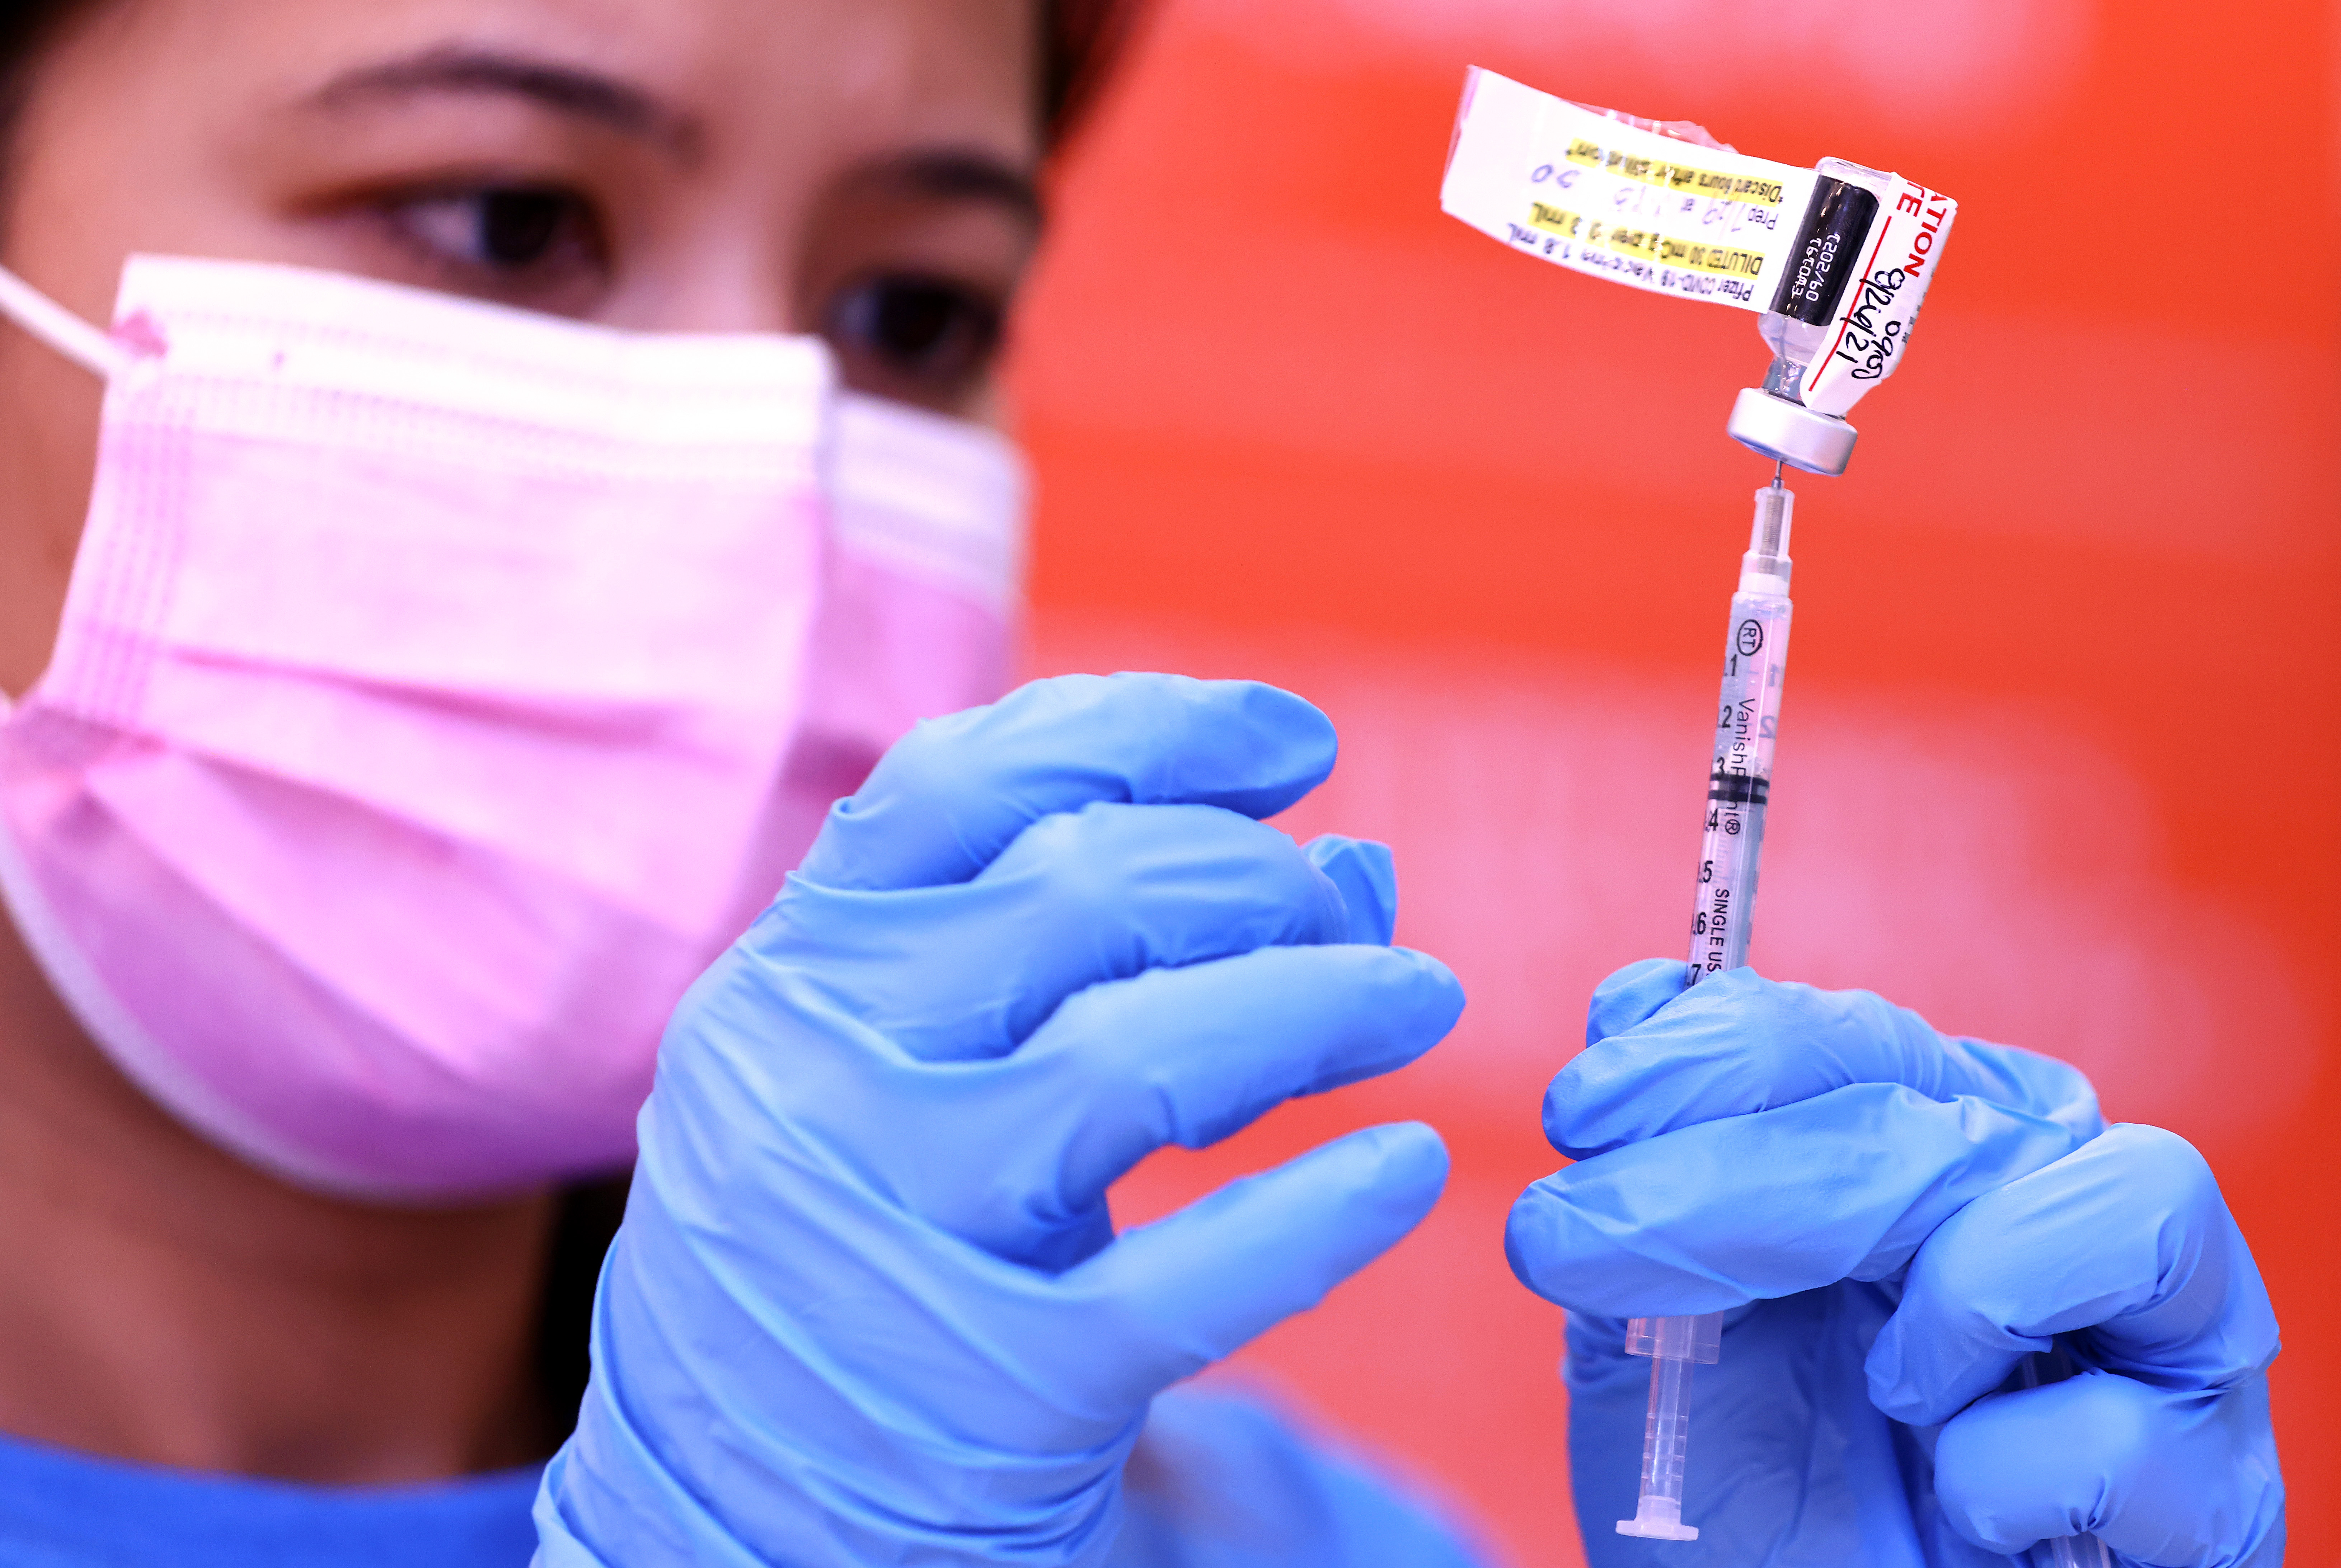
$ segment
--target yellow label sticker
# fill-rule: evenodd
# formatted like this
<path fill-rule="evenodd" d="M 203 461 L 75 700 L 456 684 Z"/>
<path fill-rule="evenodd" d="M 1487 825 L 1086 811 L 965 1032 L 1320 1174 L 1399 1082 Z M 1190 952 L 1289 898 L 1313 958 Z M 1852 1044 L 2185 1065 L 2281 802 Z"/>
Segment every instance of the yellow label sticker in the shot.
<path fill-rule="evenodd" d="M 1473 71 L 1468 82 L 1441 188 L 1441 206 L 1484 233 L 1550 263 L 1650 291 L 1757 312 L 1767 308 L 1795 247 L 1798 217 L 1808 205 L 1818 177 L 1813 170 L 1760 159 L 1552 96 L 1486 71 Z"/>
<path fill-rule="evenodd" d="M 1664 240 L 1659 259 L 1668 264 L 1718 274 L 1756 278 L 1762 274 L 1765 259 L 1761 253 L 1740 249 L 1669 238 Z"/>
<path fill-rule="evenodd" d="M 1574 238 L 1579 234 L 1584 221 L 1579 213 L 1535 201 L 1531 205 L 1530 223 L 1532 227 L 1567 238 Z"/>
<path fill-rule="evenodd" d="M 1784 184 L 1779 180 L 1744 174 L 1738 175 L 1705 170 L 1691 170 L 1693 194 L 1718 199 L 1778 207 L 1783 202 Z M 1679 181 L 1676 188 L 1684 188 Z"/>
<path fill-rule="evenodd" d="M 1614 227 L 1604 235 L 1596 235 L 1609 250 L 1651 261 L 1659 260 L 1662 247 L 1668 243 L 1654 230 Z"/>
<path fill-rule="evenodd" d="M 1573 139 L 1565 155 L 1566 161 L 1589 168 L 1601 169 L 1647 185 L 1709 199 L 1772 207 L 1782 204 L 1785 184 L 1779 180 L 1755 174 L 1736 174 L 1605 148 L 1589 138 Z"/>

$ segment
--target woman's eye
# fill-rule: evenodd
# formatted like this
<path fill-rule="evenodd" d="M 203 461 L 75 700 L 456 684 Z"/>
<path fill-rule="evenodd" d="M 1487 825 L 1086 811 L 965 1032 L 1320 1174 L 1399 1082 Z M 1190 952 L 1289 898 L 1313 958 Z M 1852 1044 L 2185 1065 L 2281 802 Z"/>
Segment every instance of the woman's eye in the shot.
<path fill-rule="evenodd" d="M 553 186 L 516 185 L 432 193 L 406 198 L 389 207 L 391 219 L 405 239 L 440 263 L 503 279 L 580 266 L 600 267 L 604 260 L 601 229 L 591 203 L 574 193 Z"/>
<path fill-rule="evenodd" d="M 829 312 L 826 334 L 838 353 L 845 383 L 860 391 L 948 410 L 972 392 L 997 354 L 1003 327 L 1001 304 L 965 283 L 921 274 L 890 274 L 866 278 L 846 287 Z"/>

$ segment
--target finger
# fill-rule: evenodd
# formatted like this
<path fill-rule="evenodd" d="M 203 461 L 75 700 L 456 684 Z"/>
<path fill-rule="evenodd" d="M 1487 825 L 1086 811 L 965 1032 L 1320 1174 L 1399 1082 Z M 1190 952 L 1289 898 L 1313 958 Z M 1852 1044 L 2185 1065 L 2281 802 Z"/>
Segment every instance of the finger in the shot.
<path fill-rule="evenodd" d="M 972 1105 L 983 1126 L 968 1128 L 969 1103 L 942 1107 L 961 1126 L 934 1127 L 935 1137 L 969 1152 L 921 1192 L 921 1209 L 938 1224 L 1001 1255 L 1051 1270 L 1070 1266 L 1110 1237 L 1105 1205 L 1107 1187 L 1151 1151 L 1170 1144 L 1198 1149 L 1220 1140 L 1292 1097 L 1331 1089 L 1407 1065 L 1446 1037 L 1462 1008 L 1462 990 L 1443 964 L 1420 954 L 1377 946 L 1271 949 L 1094 987 L 1072 997 L 1004 1067 L 999 1090 Z"/>
<path fill-rule="evenodd" d="M 1316 1305 L 1330 1289 L 1396 1244 L 1427 1216 L 1443 1188 L 1449 1161 L 1439 1135 L 1422 1124 L 1396 1124 L 1353 1133 L 1274 1169 L 1235 1182 L 1154 1224 L 1133 1230 L 1064 1278 L 1071 1289 L 1117 1317 L 1139 1317 L 1154 1351 L 1148 1374 L 1164 1383 L 1220 1359 L 1280 1321 Z"/>
<path fill-rule="evenodd" d="M 1613 972 L 1597 987 L 1589 1007 L 1586 1044 L 1589 1047 L 1642 1023 L 1686 990 L 1689 967 L 1680 959 L 1651 958 L 1641 960 Z"/>
<path fill-rule="evenodd" d="M 810 974 L 826 993 L 844 997 L 861 1023 L 911 1056 L 933 1061 L 1002 1055 L 1017 1047 L 1068 997 L 1093 985 L 1270 947 L 1342 942 L 1352 920 L 1340 891 L 1280 831 L 1213 807 L 1094 805 L 1035 822 L 971 883 L 892 892 L 843 891 L 793 878 L 745 941 L 768 965 Z"/>
<path fill-rule="evenodd" d="M 1947 1220 L 1921 1247 L 1910 1269 L 1900 1305 L 1872 1346 L 1868 1362 L 1871 1398 L 1888 1414 L 1914 1425 L 1940 1423 L 2005 1382 L 2025 1355 L 2046 1349 L 2055 1335 L 2087 1329 L 2086 1355 L 2095 1365 L 2173 1392 L 2216 1391 L 2265 1369 L 2278 1349 L 2276 1323 L 2260 1274 L 2205 1161 L 2186 1140 L 2157 1128 L 2119 1125 L 2066 1157 L 1985 1195 Z"/>
<path fill-rule="evenodd" d="M 1398 894 L 1394 863 L 1387 845 L 1328 833 L 1304 845 L 1304 856 L 1339 888 L 1349 913 L 1348 942 L 1387 945 L 1392 938 L 1398 905 Z"/>
<path fill-rule="evenodd" d="M 2108 1373 L 2089 1373 L 2050 1385 L 1987 1399 L 1944 1425 L 1936 1444 L 1934 1481 L 1945 1517 L 1962 1536 L 1989 1551 L 2018 1555 L 2041 1540 L 2093 1532 L 2125 1561 L 2172 1568 L 2275 1568 L 2283 1557 L 2284 1491 L 2268 1423 L 2265 1378 L 2257 1376 L 2225 1394 L 2171 1392 Z"/>
<path fill-rule="evenodd" d="M 1125 674 L 1110 677 L 1068 676 L 1030 683 L 993 705 L 922 723 L 888 752 L 860 791 L 835 808 L 798 874 L 814 883 L 839 888 L 885 889 L 945 885 L 971 879 L 1030 825 L 1051 813 L 1075 811 L 1092 802 L 1205 804 L 1259 819 L 1282 810 L 1320 783 L 1333 766 L 1337 743 L 1330 720 L 1302 699 L 1258 682 L 1195 680 L 1170 675 Z"/>
<path fill-rule="evenodd" d="M 2084 1076 L 2066 1064 L 2014 1048 L 1939 1035 L 1918 1016 L 1865 991 L 1831 991 L 1766 979 L 1744 968 L 1708 979 L 1662 1004 L 1646 1018 L 1586 1049 L 1552 1080 L 1543 1107 L 1546 1135 L 1559 1151 L 1579 1160 L 1697 1124 L 1782 1107 L 1858 1084 L 1901 1085 L 1938 1102 L 1970 1097 L 2063 1124 L 2086 1136 L 2102 1128 L 2094 1092 Z M 1659 988 L 1655 977 L 1641 975 L 1620 984 L 1620 1012 L 1629 1011 Z"/>
<path fill-rule="evenodd" d="M 1516 1275 L 1531 1289 L 1574 1311 L 1625 1316 L 1708 1313 L 1850 1279 L 1878 1280 L 1902 1267 L 1937 1225 L 1978 1196 L 2068 1154 L 2077 1140 L 2061 1125 L 1973 1098 L 1938 1103 L 1898 1085 L 1856 1085 L 1763 1114 L 1699 1124 L 1583 1161 L 1530 1186 L 1511 1209 L 1506 1247 Z"/>

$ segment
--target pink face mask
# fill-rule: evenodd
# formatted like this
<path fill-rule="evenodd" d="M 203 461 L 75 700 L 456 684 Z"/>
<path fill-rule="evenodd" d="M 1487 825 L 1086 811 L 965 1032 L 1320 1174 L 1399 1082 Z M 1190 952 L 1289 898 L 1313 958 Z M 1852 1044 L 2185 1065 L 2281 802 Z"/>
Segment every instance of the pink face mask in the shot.
<path fill-rule="evenodd" d="M 217 1143 L 305 1186 L 370 1196 L 432 1199 L 517 1187 L 625 1162 L 665 1016 L 691 980 L 772 895 L 828 808 L 915 719 L 991 700 L 1004 685 L 1023 490 L 1012 450 L 988 431 L 834 392 L 824 347 L 805 337 L 631 334 L 338 275 L 272 266 L 138 256 L 126 265 L 110 337 L 0 274 L 0 312 L 109 377 L 95 485 L 51 666 L 0 723 L 0 890 L 22 936 L 95 1041 L 154 1097 Z"/>

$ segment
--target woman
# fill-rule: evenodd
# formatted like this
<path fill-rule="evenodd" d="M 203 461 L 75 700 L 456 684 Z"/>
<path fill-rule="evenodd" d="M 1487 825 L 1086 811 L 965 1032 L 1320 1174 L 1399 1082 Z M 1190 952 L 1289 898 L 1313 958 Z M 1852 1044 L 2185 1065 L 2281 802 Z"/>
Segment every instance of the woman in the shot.
<path fill-rule="evenodd" d="M 613 1200 L 560 1185 L 624 1166 L 658 1027 L 690 978 L 766 900 L 827 807 L 911 720 L 998 694 L 1014 562 L 1016 471 L 986 420 L 1001 323 L 1037 235 L 1037 167 L 1117 32 L 1101 8 L 909 0 L 609 5 L 91 0 L 9 9 L 5 259 L 57 340 L 0 339 L 6 497 L 0 501 L 0 687 L 22 702 L 8 722 L 11 929 L 0 940 L 7 1143 L 0 1392 L 10 1561 L 520 1562 L 540 1464 L 571 1425 L 583 1380 L 583 1318 Z M 104 608 L 129 576 L 107 542 L 169 534 L 190 545 L 170 573 L 175 611 L 131 626 Z M 75 652 L 126 636 L 153 651 L 133 713 L 71 679 Z M 458 396 L 364 422 L 422 358 Z M 106 323 L 124 283 L 157 341 L 82 342 L 72 322 Z M 139 393 L 121 365 L 104 415 L 97 369 L 125 343 L 171 368 Z M 136 501 L 156 460 L 189 480 L 155 511 Z M 815 333 L 859 402 L 827 417 L 822 357 Z M 274 369 L 239 382 L 229 361 L 265 339 Z M 516 311 L 613 330 L 565 338 Z M 809 484 L 816 448 L 837 463 L 833 494 Z M 443 314 L 420 290 L 504 307 Z M 695 638 L 713 672 L 658 655 Z M 178 680 L 228 680 L 216 706 Z M 250 716 L 241 741 L 201 714 Z M 271 541 L 233 563 L 245 525 Z M 407 538 L 417 518 L 465 537 Z"/>
<path fill-rule="evenodd" d="M 84 0 L 12 11 L 4 260 L 1 589 L 0 875 L 12 921 L 0 950 L 0 1535 L 11 1562 L 460 1563 L 676 1561 L 1455 1562 L 1464 1553 L 1438 1524 L 1245 1406 L 1159 1394 L 1370 1262 L 1436 1200 L 1445 1156 L 1426 1127 L 1373 1128 L 1120 1237 L 1104 1191 L 1151 1147 L 1210 1141 L 1281 1101 L 1410 1061 L 1452 1027 L 1461 996 L 1436 961 L 1393 948 L 1388 856 L 1339 838 L 1300 848 L 1259 824 L 1325 777 L 1333 739 L 1320 714 L 1269 689 L 1142 677 L 1049 682 L 897 739 L 912 723 L 998 694 L 1018 476 L 989 418 L 991 351 L 1036 233 L 1035 169 L 1111 31 L 1101 18 L 1013 0 Z M 1563 1118 L 1555 1135 L 1589 1159 L 1525 1201 L 1513 1252 L 1532 1285 L 1608 1312 L 1599 1281 L 1640 1277 L 1568 1223 L 1618 1156 L 1691 1130 L 1666 1121 L 1590 1136 Z M 626 1166 L 647 1090 L 633 1192 L 593 1310 L 593 1378 L 580 1404 L 573 1359 L 595 1230 L 575 1183 Z M 2068 1149 L 2050 1107 L 1989 1189 Z M 1814 1515 L 1837 1524 L 1908 1488 L 1888 1468 Z M 1642 978 L 1615 1023 L 1663 1031 L 1686 1017 Z M 1768 1028 L 1763 991 L 1726 1024 Z"/>

